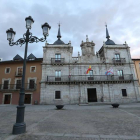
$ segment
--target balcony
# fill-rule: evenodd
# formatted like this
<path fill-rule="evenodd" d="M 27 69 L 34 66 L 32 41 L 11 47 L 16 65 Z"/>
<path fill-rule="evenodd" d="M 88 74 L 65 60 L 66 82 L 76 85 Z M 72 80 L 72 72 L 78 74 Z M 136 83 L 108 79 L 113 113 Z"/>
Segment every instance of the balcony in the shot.
<path fill-rule="evenodd" d="M 121 76 L 115 75 L 95 75 L 91 76 L 87 75 L 74 75 L 68 76 L 70 75 L 64 76 L 59 77 L 59 80 L 57 77 L 53 76 L 47 76 L 47 78 L 46 83 L 51 84 L 68 84 L 72 83 L 70 84 L 77 83 L 87 83 L 91 84 L 94 83 L 92 84 L 97 83 L 124 83 L 131 82 L 133 80 L 133 76 L 132 74 L 129 74 Z"/>
<path fill-rule="evenodd" d="M 15 75 L 17 77 L 22 77 L 23 73 L 21 72 L 16 72 Z"/>
<path fill-rule="evenodd" d="M 126 62 L 125 58 L 113 58 L 112 61 L 114 64 L 115 65 L 123 65 L 125 62 L 126 64 Z"/>
<path fill-rule="evenodd" d="M 64 58 L 60 58 L 56 59 L 57 58 L 51 58 L 51 64 L 54 65 L 63 65 L 64 63 L 65 58 L 64 60 Z"/>
<path fill-rule="evenodd" d="M 0 91 L 7 91 L 5 92 L 10 91 L 19 91 L 21 87 L 21 84 L 7 84 L 9 85 L 5 84 L 0 84 Z M 36 84 L 32 84 L 26 83 L 25 86 L 25 91 L 32 91 L 36 90 Z"/>

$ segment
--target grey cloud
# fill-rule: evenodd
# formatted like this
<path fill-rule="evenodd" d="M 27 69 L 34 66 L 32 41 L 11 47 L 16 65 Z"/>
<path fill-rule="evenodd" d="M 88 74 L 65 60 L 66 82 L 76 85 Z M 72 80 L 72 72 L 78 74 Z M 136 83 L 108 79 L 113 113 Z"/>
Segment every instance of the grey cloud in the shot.
<path fill-rule="evenodd" d="M 74 48 L 74 56 L 76 56 L 78 51 L 80 51 L 80 44 L 82 40 L 86 41 L 86 35 L 89 35 L 89 40 L 93 40 L 96 44 L 95 48 L 97 52 L 98 51 L 106 39 L 105 32 L 105 22 L 107 22 L 110 36 L 113 41 L 117 44 L 123 44 L 126 40 L 131 49 L 132 57 L 137 57 L 140 52 L 138 48 L 140 47 L 140 43 L 138 39 L 140 36 L 139 32 L 140 28 L 140 20 L 139 15 L 140 11 L 139 6 L 140 8 L 140 2 L 136 1 L 134 2 L 130 0 L 115 0 L 111 1 L 107 0 L 100 0 L 96 1 L 90 0 L 77 0 L 76 2 L 73 0 L 66 0 L 68 1 L 62 0 L 50 0 L 44 1 L 46 0 L 34 1 L 33 0 L 27 1 L 28 0 L 22 1 L 10 1 L 6 0 L 1 2 L 0 9 L 1 24 L 0 29 L 0 57 L 6 60 L 11 59 L 17 54 L 20 54 L 23 58 L 24 54 L 24 44 L 22 47 L 16 46 L 10 47 L 6 38 L 6 30 L 11 27 L 16 31 L 16 35 L 15 40 L 21 37 L 26 30 L 25 27 L 25 17 L 30 15 L 34 18 L 35 22 L 31 31 L 34 35 L 40 38 L 43 36 L 42 33 L 41 26 L 44 22 L 48 22 L 51 26 L 50 34 L 47 39 L 48 43 L 52 44 L 57 38 L 58 25 L 57 24 L 58 22 L 62 23 L 61 28 L 62 40 L 66 43 L 68 43 L 70 39 Z M 33 44 L 29 44 L 28 54 L 33 53 L 37 57 L 42 57 L 43 53 L 42 47 L 46 43 L 35 43 Z"/>

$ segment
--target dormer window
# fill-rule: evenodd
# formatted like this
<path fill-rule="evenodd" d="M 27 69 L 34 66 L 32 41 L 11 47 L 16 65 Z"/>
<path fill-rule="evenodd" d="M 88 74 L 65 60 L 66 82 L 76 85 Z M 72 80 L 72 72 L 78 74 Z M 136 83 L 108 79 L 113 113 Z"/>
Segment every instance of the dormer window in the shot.
<path fill-rule="evenodd" d="M 27 60 L 35 60 L 35 58 L 30 58 Z"/>
<path fill-rule="evenodd" d="M 36 59 L 36 58 L 32 53 L 26 58 L 30 61 L 32 61 Z"/>
<path fill-rule="evenodd" d="M 15 61 L 22 61 L 24 59 L 22 57 L 17 54 L 13 59 Z"/>

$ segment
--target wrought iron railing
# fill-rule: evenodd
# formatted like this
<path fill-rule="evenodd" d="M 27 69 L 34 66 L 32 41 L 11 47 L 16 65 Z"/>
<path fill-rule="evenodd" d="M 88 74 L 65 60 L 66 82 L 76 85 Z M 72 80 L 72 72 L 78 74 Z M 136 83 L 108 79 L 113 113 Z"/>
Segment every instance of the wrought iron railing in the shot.
<path fill-rule="evenodd" d="M 120 81 L 124 80 L 125 81 L 129 80 L 133 80 L 133 76 L 132 74 L 128 74 L 126 75 L 121 76 L 115 75 L 95 75 L 91 76 L 89 75 L 67 75 L 59 77 L 51 76 L 47 76 L 47 78 L 46 82 L 77 82 L 92 81 Z"/>
<path fill-rule="evenodd" d="M 0 84 L 0 90 L 6 90 L 4 91 L 11 90 L 19 90 L 21 88 L 21 84 Z M 25 90 L 36 90 L 36 84 L 32 84 L 26 83 L 25 86 Z"/>
<path fill-rule="evenodd" d="M 15 76 L 20 77 L 22 77 L 23 73 L 21 72 L 15 72 Z"/>
<path fill-rule="evenodd" d="M 51 64 L 64 64 L 65 59 L 63 58 L 51 58 Z"/>
<path fill-rule="evenodd" d="M 113 58 L 112 60 L 114 64 L 124 64 L 126 62 L 125 58 Z"/>

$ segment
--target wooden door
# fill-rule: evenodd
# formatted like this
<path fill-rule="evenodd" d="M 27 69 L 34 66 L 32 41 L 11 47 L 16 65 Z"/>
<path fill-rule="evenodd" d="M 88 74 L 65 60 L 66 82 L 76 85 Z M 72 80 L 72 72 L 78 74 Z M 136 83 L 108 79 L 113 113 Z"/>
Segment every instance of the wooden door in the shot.
<path fill-rule="evenodd" d="M 5 95 L 4 104 L 10 104 L 11 100 L 11 95 Z"/>
<path fill-rule="evenodd" d="M 91 88 L 93 89 L 87 89 L 88 97 L 88 102 L 97 102 L 96 88 Z"/>

